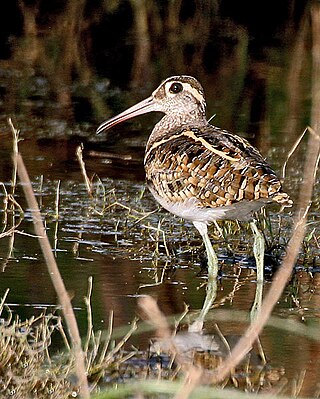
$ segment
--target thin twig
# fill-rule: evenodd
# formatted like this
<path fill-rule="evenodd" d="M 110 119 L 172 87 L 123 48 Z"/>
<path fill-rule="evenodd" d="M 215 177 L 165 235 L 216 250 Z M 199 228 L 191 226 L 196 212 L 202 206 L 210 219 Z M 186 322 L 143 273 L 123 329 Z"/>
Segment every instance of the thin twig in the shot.
<path fill-rule="evenodd" d="M 93 194 L 93 192 L 92 183 L 88 177 L 85 166 L 85 162 L 83 160 L 83 144 L 82 144 L 78 146 L 76 150 L 76 155 L 78 159 L 79 165 L 80 163 L 81 172 L 83 176 L 87 190 L 88 193 L 91 198 Z"/>
<path fill-rule="evenodd" d="M 137 329 L 137 320 L 133 320 L 130 330 L 127 333 L 119 342 L 108 354 L 105 359 L 103 363 L 105 365 L 109 364 L 109 362 L 113 359 L 115 354 L 120 351 L 120 350 L 131 336 L 132 336 L 133 332 Z"/>
<path fill-rule="evenodd" d="M 296 150 L 309 128 L 307 127 L 303 132 L 298 138 L 295 142 L 288 154 L 282 168 L 282 180 L 284 180 L 285 179 L 286 169 L 287 164 L 289 160 L 293 154 Z"/>
<path fill-rule="evenodd" d="M 13 135 L 13 169 L 12 173 L 11 192 L 12 196 L 14 196 L 15 191 L 16 187 L 17 175 L 17 163 L 15 155 L 18 154 L 18 149 L 19 137 L 20 131 L 14 127 L 12 120 L 9 117 L 8 122 L 10 127 Z"/>
<path fill-rule="evenodd" d="M 59 218 L 59 211 L 60 195 L 60 190 L 61 180 L 58 180 L 56 192 L 55 205 L 55 213 L 54 218 L 58 220 Z"/>
<path fill-rule="evenodd" d="M 35 232 L 39 237 L 39 243 L 45 259 L 50 277 L 60 302 L 71 340 L 75 358 L 75 366 L 81 392 L 82 398 L 89 398 L 90 394 L 86 373 L 84 356 L 81 345 L 81 340 L 77 323 L 70 299 L 57 265 L 43 224 L 39 208 L 32 187 L 31 182 L 20 153 L 14 155 L 15 156 L 17 164 L 18 175 L 23 187 L 29 208 L 31 209 Z"/>
<path fill-rule="evenodd" d="M 91 306 L 91 302 L 93 283 L 93 278 L 91 275 L 88 279 L 88 288 L 87 295 L 84 299 L 87 311 L 87 334 L 86 341 L 84 345 L 84 350 L 86 354 L 87 352 L 89 347 L 91 336 L 92 338 L 93 330 L 92 311 Z"/>
<path fill-rule="evenodd" d="M 7 288 L 1 300 L 0 307 L 0 315 L 1 315 L 4 305 L 10 290 L 8 289 L 10 288 Z"/>
<path fill-rule="evenodd" d="M 110 342 L 113 329 L 113 321 L 114 315 L 112 310 L 111 310 L 109 315 L 109 319 L 107 333 L 106 332 L 105 342 L 102 350 L 100 355 L 98 364 L 104 363 L 103 362 L 105 358 Z"/>

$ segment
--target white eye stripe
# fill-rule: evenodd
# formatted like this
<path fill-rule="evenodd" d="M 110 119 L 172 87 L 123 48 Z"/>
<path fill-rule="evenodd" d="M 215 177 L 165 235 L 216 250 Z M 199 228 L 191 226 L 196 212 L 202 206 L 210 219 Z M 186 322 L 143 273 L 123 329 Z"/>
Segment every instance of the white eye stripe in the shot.
<path fill-rule="evenodd" d="M 183 85 L 184 90 L 192 94 L 195 99 L 199 102 L 201 103 L 204 101 L 204 97 L 203 96 L 198 90 L 194 88 L 188 83 L 178 82 Z M 172 97 L 176 95 L 176 93 L 171 93 L 170 90 L 169 90 L 173 83 L 172 80 L 171 82 L 167 82 L 165 85 L 165 89 L 166 95 Z"/>
<path fill-rule="evenodd" d="M 191 93 L 196 99 L 199 103 L 202 103 L 204 101 L 204 97 L 203 96 L 197 89 L 193 88 L 190 84 L 186 83 L 183 85 L 185 86 L 187 91 Z"/>

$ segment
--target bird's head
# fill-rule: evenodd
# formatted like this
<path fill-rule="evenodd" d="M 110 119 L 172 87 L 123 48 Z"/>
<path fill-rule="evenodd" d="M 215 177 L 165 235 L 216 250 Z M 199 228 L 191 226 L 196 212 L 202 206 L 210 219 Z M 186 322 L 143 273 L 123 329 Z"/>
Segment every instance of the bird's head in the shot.
<path fill-rule="evenodd" d="M 153 92 L 151 96 L 104 122 L 97 129 L 98 134 L 105 130 L 109 129 L 117 124 L 137 116 L 150 112 L 162 112 L 172 118 L 177 120 L 180 124 L 190 122 L 194 120 L 205 118 L 206 105 L 203 88 L 195 78 L 185 75 L 169 77 L 161 83 L 157 89 Z"/>

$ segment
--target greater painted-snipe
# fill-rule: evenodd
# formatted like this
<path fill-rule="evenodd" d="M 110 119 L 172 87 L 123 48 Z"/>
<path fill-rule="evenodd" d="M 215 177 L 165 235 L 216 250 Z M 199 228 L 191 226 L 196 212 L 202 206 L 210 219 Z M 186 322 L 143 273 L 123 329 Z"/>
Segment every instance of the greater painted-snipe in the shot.
<path fill-rule="evenodd" d="M 156 200 L 168 211 L 192 222 L 203 238 L 208 258 L 208 272 L 210 277 L 216 277 L 218 269 L 218 260 L 210 241 L 206 227 L 214 221 L 224 219 L 244 221 L 251 220 L 253 213 L 268 203 L 278 203 L 284 207 L 293 205 L 288 195 L 282 191 L 281 183 L 274 172 L 256 148 L 243 138 L 209 124 L 206 118 L 206 105 L 203 88 L 195 78 L 183 75 L 170 77 L 161 83 L 151 96 L 101 124 L 97 130 L 99 133 L 133 117 L 153 111 L 161 112 L 165 114 L 155 126 L 147 143 L 144 162 L 148 187 Z M 254 234 L 256 244 L 264 251 L 264 239 L 254 223 L 250 225 Z M 260 254 L 254 251 L 261 277 L 263 275 L 263 260 Z"/>

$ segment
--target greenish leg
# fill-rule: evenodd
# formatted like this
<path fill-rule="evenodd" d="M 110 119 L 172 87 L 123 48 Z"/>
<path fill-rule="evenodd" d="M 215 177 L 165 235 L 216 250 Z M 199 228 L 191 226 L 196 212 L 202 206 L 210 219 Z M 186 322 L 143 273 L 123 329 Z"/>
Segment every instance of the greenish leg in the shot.
<path fill-rule="evenodd" d="M 201 332 L 203 328 L 203 324 L 206 316 L 216 298 L 217 292 L 217 288 L 218 264 L 218 259 L 210 241 L 207 231 L 207 227 L 206 224 L 199 222 L 194 222 L 195 226 L 202 236 L 203 240 L 206 250 L 208 261 L 208 281 L 206 289 L 206 296 L 201 310 L 199 315 L 192 325 L 191 324 L 188 331 L 197 332 Z"/>
<path fill-rule="evenodd" d="M 255 298 L 251 310 L 250 314 L 252 322 L 255 319 L 261 307 L 263 290 L 264 270 L 264 261 L 265 243 L 264 238 L 262 234 L 258 228 L 254 221 L 249 224 L 254 235 L 254 241 L 253 248 L 254 256 L 256 261 L 257 275 L 257 284 Z"/>
<path fill-rule="evenodd" d="M 208 276 L 209 280 L 212 279 L 216 279 L 218 274 L 218 259 L 210 241 L 207 230 L 207 224 L 203 222 L 194 221 L 193 223 L 194 225 L 197 229 L 202 237 L 206 249 L 208 264 Z"/>
<path fill-rule="evenodd" d="M 254 237 L 253 251 L 256 263 L 257 273 L 257 281 L 259 282 L 263 282 L 264 280 L 264 263 L 265 243 L 264 238 L 262 234 L 259 230 L 255 222 L 253 221 L 254 222 L 250 222 L 250 226 L 253 233 Z"/>
<path fill-rule="evenodd" d="M 218 275 L 218 269 L 219 271 L 218 264 L 218 258 L 213 248 L 209 237 L 207 231 L 202 237 L 206 249 L 208 264 L 208 279 L 216 279 Z"/>

